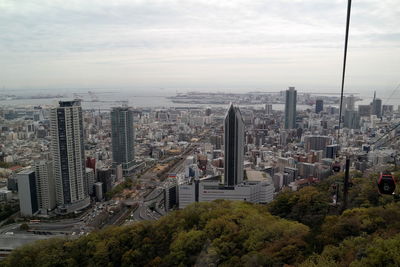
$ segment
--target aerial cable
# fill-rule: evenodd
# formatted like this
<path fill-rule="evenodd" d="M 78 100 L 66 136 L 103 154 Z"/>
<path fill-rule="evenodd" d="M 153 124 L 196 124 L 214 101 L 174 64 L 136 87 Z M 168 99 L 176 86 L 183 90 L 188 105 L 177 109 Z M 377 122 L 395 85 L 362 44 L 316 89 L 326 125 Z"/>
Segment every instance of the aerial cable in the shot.
<path fill-rule="evenodd" d="M 378 142 L 386 136 L 391 132 L 396 129 L 400 126 L 400 123 L 398 123 L 389 130 L 382 136 L 380 137 L 375 141 L 370 145 L 372 145 L 376 144 Z"/>
<path fill-rule="evenodd" d="M 348 38 L 349 34 L 350 17 L 351 11 L 351 0 L 348 0 L 347 13 L 346 27 L 345 42 L 344 50 L 343 67 L 342 75 L 341 90 L 340 106 L 339 115 L 338 131 L 337 135 L 338 141 L 339 143 L 340 137 L 341 120 L 343 104 L 344 92 L 344 86 L 345 76 L 347 57 Z"/>
<path fill-rule="evenodd" d="M 369 145 L 373 145 L 375 144 L 385 137 L 386 136 L 392 131 L 396 129 L 396 128 L 400 126 L 400 123 L 399 123 L 395 125 L 382 136 L 372 143 Z M 389 99 L 393 98 L 392 97 L 395 93 L 400 87 L 400 83 L 399 83 L 396 88 L 392 91 L 391 95 L 387 98 L 385 102 L 387 103 Z"/>
<path fill-rule="evenodd" d="M 378 146 L 381 147 L 387 144 L 388 143 L 389 143 L 400 137 L 400 135 L 397 135 L 393 137 L 388 140 L 387 140 L 383 143 Z"/>
<path fill-rule="evenodd" d="M 396 88 L 392 91 L 391 95 L 385 100 L 385 104 L 387 104 L 390 99 L 392 99 L 392 98 L 395 93 L 400 87 L 400 83 L 399 83 Z M 383 106 L 383 103 L 382 104 Z"/>
<path fill-rule="evenodd" d="M 339 113 L 338 130 L 337 135 L 338 143 L 340 146 L 340 136 L 341 120 L 343 107 L 344 89 L 345 73 L 346 69 L 347 55 L 348 40 L 349 34 L 350 16 L 351 12 L 351 0 L 348 0 L 347 11 L 346 27 L 345 40 L 344 52 L 343 65 L 342 76 L 341 89 L 340 106 Z M 347 207 L 348 194 L 349 180 L 350 158 L 346 158 L 346 164 L 344 181 L 343 196 L 343 204 L 340 211 L 344 211 Z"/>

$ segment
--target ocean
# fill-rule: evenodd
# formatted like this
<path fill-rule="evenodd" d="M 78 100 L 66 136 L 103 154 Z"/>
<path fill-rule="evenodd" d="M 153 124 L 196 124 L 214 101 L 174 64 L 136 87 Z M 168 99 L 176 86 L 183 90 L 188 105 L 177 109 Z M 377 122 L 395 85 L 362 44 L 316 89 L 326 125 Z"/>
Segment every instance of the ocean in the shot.
<path fill-rule="evenodd" d="M 98 109 L 107 110 L 115 106 L 120 106 L 122 103 L 117 101 L 128 101 L 128 105 L 137 108 L 160 108 L 183 107 L 196 107 L 205 108 L 211 106 L 224 107 L 228 105 L 220 104 L 196 104 L 174 103 L 167 97 L 176 95 L 171 93 L 159 92 L 154 95 L 141 91 L 135 91 L 121 90 L 117 91 L 103 90 L 92 91 L 94 92 L 93 96 L 89 95 L 87 89 L 74 89 L 74 94 L 69 90 L 64 89 L 62 90 L 29 90 L 7 91 L 0 91 L 0 95 L 9 94 L 20 96 L 26 96 L 63 95 L 64 97 L 33 99 L 12 99 L 0 100 L 0 106 L 7 107 L 36 106 L 40 105 L 45 106 L 51 105 L 56 106 L 58 101 L 63 100 L 70 100 L 78 97 L 83 99 L 82 105 L 83 109 Z M 297 110 L 314 109 L 314 106 L 304 105 L 297 105 Z M 273 110 L 284 110 L 284 104 L 273 104 Z M 252 104 L 250 105 L 239 105 L 244 107 L 249 106 L 256 108 L 263 108 L 264 104 Z M 356 103 L 357 104 L 368 104 L 372 100 L 368 98 Z M 89 102 L 93 99 L 96 99 L 100 102 Z M 331 105 L 336 107 L 339 105 Z M 393 108 L 397 109 L 397 105 Z M 383 102 L 386 102 L 383 97 Z"/>

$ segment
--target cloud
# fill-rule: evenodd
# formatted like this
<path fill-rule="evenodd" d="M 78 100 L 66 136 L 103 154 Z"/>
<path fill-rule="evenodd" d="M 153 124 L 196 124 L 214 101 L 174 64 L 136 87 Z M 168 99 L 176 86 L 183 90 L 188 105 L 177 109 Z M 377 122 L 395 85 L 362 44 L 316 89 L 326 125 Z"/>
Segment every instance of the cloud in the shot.
<path fill-rule="evenodd" d="M 284 86 L 288 83 L 299 83 L 303 86 L 335 87 L 337 83 L 342 54 L 346 5 L 346 0 L 327 1 L 323 0 L 272 0 L 268 1 L 222 0 L 218 1 L 204 0 L 167 0 L 119 1 L 85 0 L 60 1 L 56 0 L 24 1 L 3 0 L 0 4 L 0 68 L 5 70 L 0 73 L 0 78 L 6 87 L 64 87 L 84 83 L 94 87 L 111 86 L 140 86 L 169 87 L 189 85 L 199 88 L 209 88 L 214 83 L 224 87 L 263 86 Z M 349 55 L 349 78 L 354 72 L 354 85 L 366 88 L 384 83 L 396 82 L 397 76 L 381 70 L 399 70 L 400 9 L 396 0 L 370 0 L 353 3 Z M 364 66 L 366 61 L 382 64 L 373 68 Z M 267 71 L 275 75 L 264 75 Z"/>

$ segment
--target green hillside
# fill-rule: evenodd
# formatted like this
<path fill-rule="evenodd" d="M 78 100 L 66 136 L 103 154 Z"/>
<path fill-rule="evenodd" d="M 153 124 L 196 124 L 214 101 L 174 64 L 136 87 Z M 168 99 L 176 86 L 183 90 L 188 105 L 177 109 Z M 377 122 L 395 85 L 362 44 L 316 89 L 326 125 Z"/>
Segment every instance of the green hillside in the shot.
<path fill-rule="evenodd" d="M 378 194 L 374 185 L 374 177 L 353 178 L 354 185 L 350 190 L 350 208 L 342 214 L 330 202 L 331 184 L 342 177 L 333 177 L 319 185 L 306 187 L 296 192 L 283 192 L 268 206 L 256 205 L 244 202 L 218 201 L 207 203 L 196 203 L 183 210 L 175 211 L 157 221 L 137 223 L 131 226 L 119 227 L 111 227 L 74 240 L 55 239 L 37 242 L 14 251 L 11 255 L 1 263 L 6 266 L 194 266 L 281 266 L 285 264 L 299 266 L 400 266 L 400 204 L 394 196 L 383 197 Z"/>

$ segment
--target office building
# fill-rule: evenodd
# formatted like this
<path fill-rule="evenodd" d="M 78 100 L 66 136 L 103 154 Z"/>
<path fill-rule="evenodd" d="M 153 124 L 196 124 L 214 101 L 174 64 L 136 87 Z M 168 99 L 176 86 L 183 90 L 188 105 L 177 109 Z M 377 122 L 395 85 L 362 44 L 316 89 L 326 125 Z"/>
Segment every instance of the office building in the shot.
<path fill-rule="evenodd" d="M 354 110 L 355 106 L 355 97 L 352 95 L 349 96 L 344 98 L 344 110 Z"/>
<path fill-rule="evenodd" d="M 304 137 L 305 149 L 308 152 L 310 152 L 310 150 L 317 150 L 315 151 L 321 150 L 326 151 L 326 147 L 331 144 L 332 140 L 332 138 L 327 136 L 311 135 Z"/>
<path fill-rule="evenodd" d="M 292 129 L 296 127 L 296 110 L 297 96 L 297 92 L 294 87 L 289 87 L 289 88 L 286 92 L 285 111 L 285 129 Z"/>
<path fill-rule="evenodd" d="M 85 168 L 85 175 L 86 189 L 89 195 L 92 196 L 94 195 L 94 189 L 95 177 L 95 173 L 93 169 L 91 168 Z"/>
<path fill-rule="evenodd" d="M 210 116 L 212 112 L 212 111 L 211 107 L 207 107 L 205 110 L 205 116 Z"/>
<path fill-rule="evenodd" d="M 350 129 L 359 129 L 360 127 L 360 117 L 358 112 L 356 111 L 350 110 L 346 110 L 345 113 L 344 117 L 344 121 L 343 126 Z"/>
<path fill-rule="evenodd" d="M 7 189 L 13 192 L 17 192 L 18 190 L 18 185 L 17 176 L 13 174 L 11 175 L 7 178 Z"/>
<path fill-rule="evenodd" d="M 100 182 L 96 182 L 94 185 L 95 194 L 96 198 L 98 201 L 102 201 L 103 199 L 103 184 Z"/>
<path fill-rule="evenodd" d="M 53 158 L 56 195 L 56 201 L 58 208 L 58 212 L 67 213 L 84 208 L 90 204 L 90 200 L 85 184 L 85 162 L 83 125 L 82 110 L 80 101 L 75 100 L 73 101 L 59 101 L 59 107 L 51 109 L 50 114 L 51 150 Z"/>
<path fill-rule="evenodd" d="M 392 114 L 393 112 L 393 105 L 382 105 L 382 116 L 386 116 Z"/>
<path fill-rule="evenodd" d="M 100 168 L 102 169 L 97 169 L 97 181 L 102 183 L 103 189 L 103 195 L 110 191 L 111 191 L 113 181 L 112 170 L 113 169 L 107 168 Z"/>
<path fill-rule="evenodd" d="M 379 119 L 382 115 L 382 100 L 378 98 L 377 98 L 373 101 L 372 106 L 372 115 L 376 115 Z"/>
<path fill-rule="evenodd" d="M 180 209 L 184 208 L 194 202 L 207 202 L 219 199 L 243 201 L 254 203 L 268 203 L 273 200 L 273 196 L 275 189 L 271 177 L 265 177 L 252 179 L 250 174 L 249 179 L 246 181 L 236 185 L 233 187 L 228 187 L 221 185 L 219 177 L 207 177 L 199 180 L 193 179 L 187 182 L 178 185 L 178 190 L 179 200 L 178 204 Z"/>
<path fill-rule="evenodd" d="M 222 136 L 218 135 L 211 135 L 210 138 L 210 142 L 213 146 L 214 149 L 219 150 L 221 149 L 222 145 Z"/>
<path fill-rule="evenodd" d="M 164 207 L 167 212 L 173 209 L 178 207 L 179 199 L 178 191 L 178 187 L 176 181 L 178 180 L 174 179 L 171 179 L 164 184 L 164 191 L 163 189 L 165 203 Z"/>
<path fill-rule="evenodd" d="M 376 98 L 376 91 L 374 94 L 373 102 L 371 103 L 372 111 L 372 115 L 376 115 L 379 119 L 382 115 L 382 100 L 378 98 Z"/>
<path fill-rule="evenodd" d="M 336 158 L 336 156 L 340 148 L 339 145 L 335 144 L 333 145 L 328 145 L 326 148 L 326 152 L 325 156 L 326 158 L 330 158 L 332 159 Z"/>
<path fill-rule="evenodd" d="M 317 99 L 316 101 L 315 112 L 317 113 L 321 113 L 319 112 L 323 111 L 323 100 L 319 99 Z"/>
<path fill-rule="evenodd" d="M 56 200 L 55 181 L 53 173 L 53 161 L 46 161 L 42 160 L 36 162 L 34 166 L 35 175 L 37 188 L 37 194 L 38 206 L 42 213 L 46 214 L 48 211 L 53 210 L 56 206 Z"/>
<path fill-rule="evenodd" d="M 225 186 L 230 187 L 234 186 L 243 181 L 243 168 L 244 146 L 244 124 L 242 116 L 238 107 L 236 107 L 232 104 L 231 104 L 226 114 L 224 124 L 224 141 L 225 161 L 224 168 Z"/>
<path fill-rule="evenodd" d="M 273 108 L 272 109 L 272 104 L 265 104 L 265 114 L 269 115 L 272 114 Z"/>
<path fill-rule="evenodd" d="M 314 177 L 315 168 L 315 164 L 308 163 L 304 162 L 299 162 L 297 165 L 298 170 L 299 174 L 303 179 L 307 178 Z"/>
<path fill-rule="evenodd" d="M 358 108 L 358 112 L 360 117 L 364 117 L 362 116 L 369 117 L 371 115 L 372 107 L 371 105 L 359 105 Z"/>
<path fill-rule="evenodd" d="M 122 164 L 123 174 L 128 175 L 132 174 L 134 169 L 134 135 L 133 116 L 133 112 L 131 108 L 127 107 L 114 107 L 111 112 L 112 139 L 112 156 L 114 164 Z"/>
<path fill-rule="evenodd" d="M 37 199 L 37 187 L 36 183 L 35 172 L 31 170 L 25 170 L 17 173 L 18 187 L 18 195 L 19 199 L 20 209 L 21 216 L 25 216 L 29 217 L 34 215 L 39 209 Z"/>
<path fill-rule="evenodd" d="M 284 169 L 284 184 L 287 185 L 291 182 L 295 181 L 297 179 L 298 175 L 298 170 L 296 168 L 286 167 Z"/>

